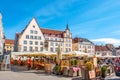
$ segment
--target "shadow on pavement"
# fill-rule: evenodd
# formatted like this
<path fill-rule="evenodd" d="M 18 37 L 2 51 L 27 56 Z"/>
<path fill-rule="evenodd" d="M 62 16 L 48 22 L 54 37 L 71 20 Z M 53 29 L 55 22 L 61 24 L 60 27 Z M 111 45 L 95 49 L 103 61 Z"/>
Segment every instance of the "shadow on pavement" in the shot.
<path fill-rule="evenodd" d="M 16 72 L 28 71 L 27 68 L 19 66 L 11 66 L 11 71 Z"/>
<path fill-rule="evenodd" d="M 82 80 L 81 77 L 76 77 L 78 78 L 73 78 L 70 80 Z"/>
<path fill-rule="evenodd" d="M 52 74 L 47 73 L 43 70 L 27 70 L 27 68 L 23 66 L 11 66 L 11 71 L 15 72 L 24 73 L 31 73 L 39 75 L 48 76 L 54 76 L 60 78 L 64 77 L 65 78 L 72 78 L 69 80 L 83 80 L 79 77 L 68 77 L 61 75 L 57 75 L 50 73 Z"/>

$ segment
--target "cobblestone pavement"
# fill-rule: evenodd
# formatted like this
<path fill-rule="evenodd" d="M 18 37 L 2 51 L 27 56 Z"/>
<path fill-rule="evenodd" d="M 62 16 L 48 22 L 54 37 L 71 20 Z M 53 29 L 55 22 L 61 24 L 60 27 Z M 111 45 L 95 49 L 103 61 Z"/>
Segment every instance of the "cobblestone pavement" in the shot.
<path fill-rule="evenodd" d="M 40 70 L 31 70 L 29 71 L 27 70 L 23 67 L 19 67 L 15 66 L 14 69 L 12 66 L 12 71 L 0 71 L 0 80 L 82 80 L 80 79 L 74 79 L 76 78 L 73 79 L 69 77 L 57 76 L 53 74 L 52 75 L 48 74 L 45 74 L 44 71 Z"/>
<path fill-rule="evenodd" d="M 106 77 L 105 80 L 120 80 L 120 77 L 116 76 L 114 72 L 112 75 L 111 73 L 111 75 Z"/>

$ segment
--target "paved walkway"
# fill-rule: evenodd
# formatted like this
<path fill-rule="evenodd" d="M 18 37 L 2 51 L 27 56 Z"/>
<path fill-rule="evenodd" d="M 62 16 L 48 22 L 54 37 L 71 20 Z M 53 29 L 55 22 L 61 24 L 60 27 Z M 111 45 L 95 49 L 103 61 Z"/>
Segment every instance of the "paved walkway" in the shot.
<path fill-rule="evenodd" d="M 16 67 L 12 68 L 12 71 L 0 71 L 0 80 L 2 80 L 82 80 L 77 78 L 77 79 L 76 78 L 66 77 L 61 76 L 57 76 L 53 74 L 51 75 L 44 73 L 44 71 L 40 70 L 31 70 L 29 71 L 24 68 L 25 67 L 20 67 L 14 66 Z"/>
<path fill-rule="evenodd" d="M 106 77 L 105 80 L 120 80 L 120 77 L 116 76 L 114 72 L 112 75 L 111 73 L 111 75 Z"/>

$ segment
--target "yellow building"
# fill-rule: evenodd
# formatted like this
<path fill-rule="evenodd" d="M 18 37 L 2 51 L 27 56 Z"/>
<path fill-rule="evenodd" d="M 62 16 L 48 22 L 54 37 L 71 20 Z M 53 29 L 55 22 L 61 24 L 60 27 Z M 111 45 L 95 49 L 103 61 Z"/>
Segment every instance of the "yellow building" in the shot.
<path fill-rule="evenodd" d="M 14 51 L 14 40 L 6 39 L 5 40 L 5 49 L 4 47 L 5 51 L 6 52 L 10 52 Z"/>

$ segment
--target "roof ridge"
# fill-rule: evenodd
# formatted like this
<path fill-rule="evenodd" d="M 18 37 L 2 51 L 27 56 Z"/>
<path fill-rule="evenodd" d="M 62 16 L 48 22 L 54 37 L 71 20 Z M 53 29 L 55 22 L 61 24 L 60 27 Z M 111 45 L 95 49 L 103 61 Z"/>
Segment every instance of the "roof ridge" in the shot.
<path fill-rule="evenodd" d="M 4 39 L 7 40 L 15 40 L 13 39 Z"/>
<path fill-rule="evenodd" d="M 64 32 L 64 31 L 52 29 L 46 28 L 41 28 L 39 29 L 44 29 L 56 31 Z"/>

